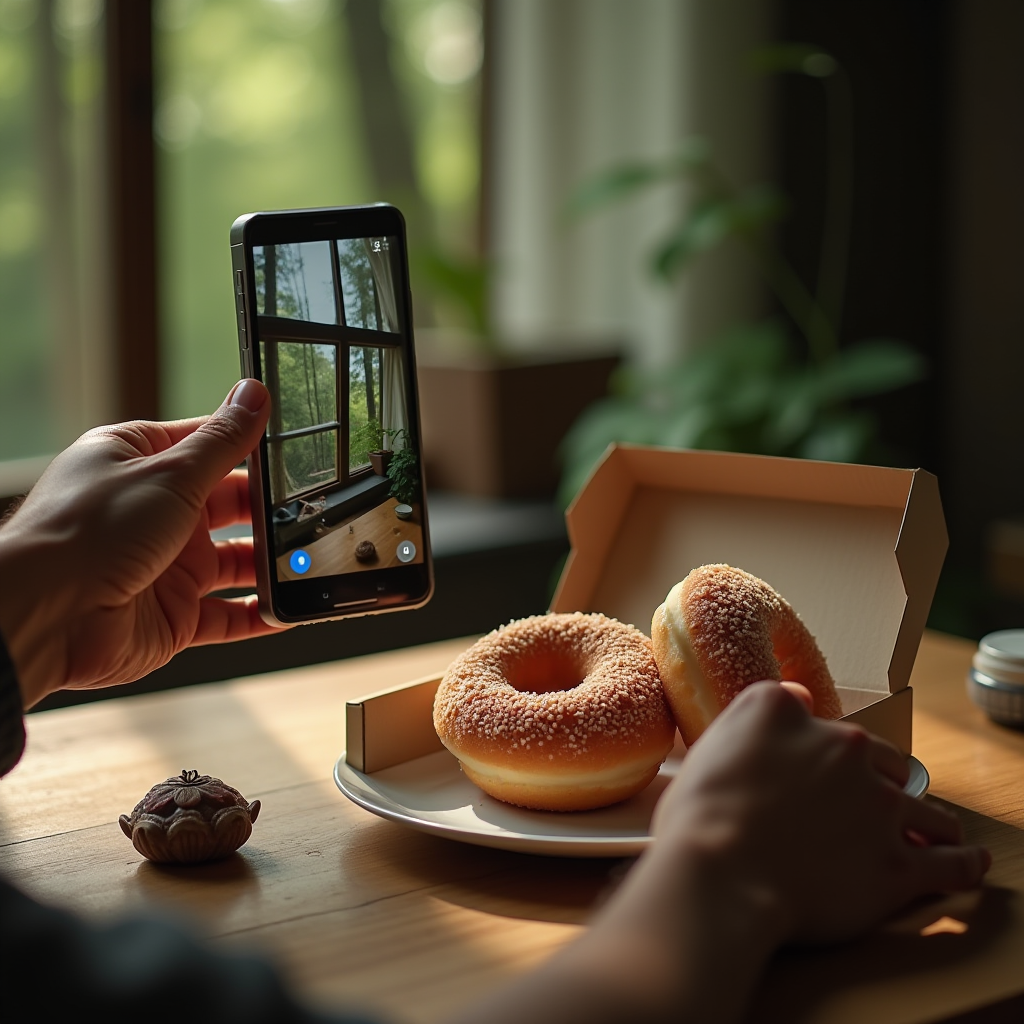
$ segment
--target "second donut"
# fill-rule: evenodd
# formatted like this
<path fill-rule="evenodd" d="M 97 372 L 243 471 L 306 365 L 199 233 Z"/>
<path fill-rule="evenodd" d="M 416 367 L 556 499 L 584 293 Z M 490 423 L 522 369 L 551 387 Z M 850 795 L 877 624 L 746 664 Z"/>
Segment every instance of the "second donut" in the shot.
<path fill-rule="evenodd" d="M 652 630 L 654 650 L 665 692 L 686 746 L 690 746 L 710 723 L 745 686 L 760 680 L 788 680 L 804 684 L 812 695 L 816 716 L 833 720 L 842 716 L 842 705 L 825 660 L 812 634 L 787 601 L 762 579 L 723 563 L 695 568 L 669 592 L 664 603 L 653 613 Z"/>

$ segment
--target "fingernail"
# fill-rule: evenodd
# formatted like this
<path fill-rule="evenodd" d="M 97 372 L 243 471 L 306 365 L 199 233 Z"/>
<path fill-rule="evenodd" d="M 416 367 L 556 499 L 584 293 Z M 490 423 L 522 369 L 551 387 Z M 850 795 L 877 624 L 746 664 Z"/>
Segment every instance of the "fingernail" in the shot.
<path fill-rule="evenodd" d="M 227 404 L 235 406 L 241 406 L 253 413 L 260 411 L 263 407 L 267 399 L 267 392 L 255 380 L 247 378 L 238 382 L 228 396 Z"/>

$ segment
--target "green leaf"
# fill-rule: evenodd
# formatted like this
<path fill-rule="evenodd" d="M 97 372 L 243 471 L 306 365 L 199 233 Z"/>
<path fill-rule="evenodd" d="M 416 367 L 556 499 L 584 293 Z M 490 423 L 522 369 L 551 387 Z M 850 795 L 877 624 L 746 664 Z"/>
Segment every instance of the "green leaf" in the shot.
<path fill-rule="evenodd" d="M 655 251 L 652 268 L 656 275 L 667 280 L 695 255 L 713 247 L 733 233 L 733 222 L 730 200 L 706 200 L 693 205 L 680 228 Z"/>
<path fill-rule="evenodd" d="M 719 358 L 709 357 L 706 349 L 702 348 L 689 354 L 671 366 L 649 373 L 648 394 L 660 392 L 664 402 L 673 407 L 679 407 L 706 400 L 720 389 L 722 377 L 727 371 Z"/>
<path fill-rule="evenodd" d="M 350 432 L 349 449 L 351 454 L 358 457 L 360 461 L 367 462 L 370 451 L 377 451 L 383 448 L 385 431 L 377 420 L 371 419 Z"/>
<path fill-rule="evenodd" d="M 755 186 L 734 197 L 707 197 L 693 204 L 679 229 L 661 244 L 654 254 L 653 268 L 656 275 L 667 280 L 693 256 L 711 248 L 733 235 L 754 233 L 778 221 L 785 211 L 785 202 L 780 193 L 768 186 Z"/>
<path fill-rule="evenodd" d="M 489 335 L 489 286 L 491 274 L 489 265 L 479 260 L 461 260 L 447 256 L 437 251 L 425 251 L 418 254 L 416 268 L 421 278 L 428 282 L 432 291 L 455 302 L 464 312 L 473 329 L 483 335 Z"/>
<path fill-rule="evenodd" d="M 675 415 L 667 417 L 657 443 L 664 446 L 682 448 L 690 448 L 699 447 L 702 438 L 710 427 L 714 426 L 715 416 L 714 410 L 705 405 L 696 405 L 687 409 L 679 410 Z"/>
<path fill-rule="evenodd" d="M 419 494 L 418 460 L 415 447 L 410 446 L 397 450 L 388 464 L 387 475 L 391 483 L 390 495 L 397 499 L 400 503 L 413 504 Z"/>
<path fill-rule="evenodd" d="M 816 368 L 803 366 L 793 366 L 788 374 L 778 382 L 772 408 L 766 417 L 763 435 L 765 446 L 773 452 L 782 453 L 790 451 L 811 429 L 823 404 L 820 391 L 816 384 Z"/>
<path fill-rule="evenodd" d="M 860 342 L 841 350 L 833 361 L 822 368 L 820 381 L 823 395 L 834 401 L 871 396 L 890 392 L 923 379 L 927 372 L 927 360 L 903 341 L 892 339 L 873 339 Z"/>
<path fill-rule="evenodd" d="M 799 455 L 804 458 L 837 462 L 855 462 L 861 459 L 876 431 L 876 422 L 871 414 L 862 410 L 832 416 L 818 424 L 803 440 L 799 447 Z"/>
<path fill-rule="evenodd" d="M 775 398 L 775 390 L 771 377 L 751 373 L 748 377 L 738 379 L 732 389 L 724 395 L 720 407 L 720 414 L 723 419 L 732 424 L 750 423 L 766 415 L 773 406 Z"/>
<path fill-rule="evenodd" d="M 792 352 L 788 337 L 782 327 L 774 319 L 756 323 L 737 326 L 720 336 L 709 348 L 720 352 L 730 365 L 730 372 L 735 372 L 760 375 L 776 373 L 792 360 Z"/>
<path fill-rule="evenodd" d="M 702 137 L 694 137 L 685 141 L 678 152 L 667 158 L 621 164 L 599 173 L 583 182 L 569 198 L 566 211 L 570 219 L 577 219 L 609 205 L 622 201 L 655 184 L 687 176 L 707 164 L 710 158 L 710 146 Z"/>
<path fill-rule="evenodd" d="M 623 200 L 655 182 L 663 180 L 665 175 L 662 165 L 651 163 L 638 163 L 619 166 L 597 175 L 582 184 L 570 198 L 567 210 L 569 217 L 578 218 L 604 207 Z"/>

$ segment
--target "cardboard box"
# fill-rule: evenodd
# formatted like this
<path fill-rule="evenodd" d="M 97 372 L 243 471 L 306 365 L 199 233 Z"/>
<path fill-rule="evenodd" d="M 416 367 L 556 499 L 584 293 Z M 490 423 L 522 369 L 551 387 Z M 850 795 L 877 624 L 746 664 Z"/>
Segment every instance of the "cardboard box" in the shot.
<path fill-rule="evenodd" d="M 651 616 L 670 588 L 696 566 L 723 561 L 765 579 L 790 602 L 819 641 L 839 689 L 846 720 L 855 721 L 910 753 L 912 702 L 909 680 L 948 543 L 936 478 L 924 470 L 906 470 L 710 452 L 617 445 L 610 448 L 566 514 L 572 550 L 551 605 L 552 612 L 600 611 L 649 632 Z M 360 737 L 347 759 L 360 770 L 374 771 L 404 759 L 393 744 L 394 720 L 376 732 L 374 722 L 401 715 L 410 759 L 440 748 L 427 712 L 440 679 L 433 678 L 349 705 L 349 735 Z"/>

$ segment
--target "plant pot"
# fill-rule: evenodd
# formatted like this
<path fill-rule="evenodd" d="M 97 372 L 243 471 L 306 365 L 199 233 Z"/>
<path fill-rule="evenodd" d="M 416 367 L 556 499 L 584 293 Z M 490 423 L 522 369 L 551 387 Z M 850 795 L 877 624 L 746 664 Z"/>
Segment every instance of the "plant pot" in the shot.
<path fill-rule="evenodd" d="M 375 473 L 380 476 L 385 476 L 387 472 L 387 468 L 393 456 L 393 452 L 389 450 L 380 450 L 369 452 L 368 455 L 371 465 Z"/>
<path fill-rule="evenodd" d="M 427 479 L 433 488 L 486 497 L 511 498 L 553 497 L 560 477 L 557 449 L 572 423 L 587 406 L 607 393 L 609 378 L 620 358 L 606 351 L 599 355 L 503 355 L 424 353 L 418 361 L 423 450 Z"/>

